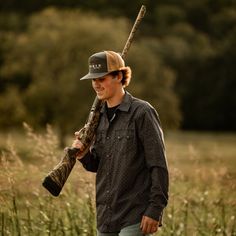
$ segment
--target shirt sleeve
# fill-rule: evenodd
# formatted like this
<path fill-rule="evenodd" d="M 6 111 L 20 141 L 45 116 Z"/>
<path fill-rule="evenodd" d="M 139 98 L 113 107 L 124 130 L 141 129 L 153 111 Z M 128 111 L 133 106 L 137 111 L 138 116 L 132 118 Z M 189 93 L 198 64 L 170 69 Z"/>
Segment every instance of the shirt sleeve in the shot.
<path fill-rule="evenodd" d="M 144 214 L 156 220 L 160 221 L 163 210 L 167 204 L 168 200 L 168 196 L 169 178 L 166 158 L 165 151 L 164 139 L 162 130 L 160 125 L 160 121 L 157 113 L 155 109 L 148 105 L 140 117 L 139 122 L 139 136 L 141 141 L 143 145 L 145 158 L 146 163 L 150 173 L 151 181 L 151 188 L 150 192 L 149 205 Z"/>
<path fill-rule="evenodd" d="M 82 164 L 84 168 L 88 171 L 93 172 L 97 172 L 98 167 L 99 163 L 99 159 L 96 154 L 93 148 L 91 148 L 91 149 L 83 158 L 79 160 Z"/>
<path fill-rule="evenodd" d="M 163 210 L 167 204 L 168 200 L 168 185 L 169 183 L 168 174 L 167 170 L 163 168 L 153 167 L 151 171 L 152 185 L 150 195 L 149 205 L 144 214 L 145 215 L 154 219 L 160 222 L 161 222 L 161 218 Z"/>

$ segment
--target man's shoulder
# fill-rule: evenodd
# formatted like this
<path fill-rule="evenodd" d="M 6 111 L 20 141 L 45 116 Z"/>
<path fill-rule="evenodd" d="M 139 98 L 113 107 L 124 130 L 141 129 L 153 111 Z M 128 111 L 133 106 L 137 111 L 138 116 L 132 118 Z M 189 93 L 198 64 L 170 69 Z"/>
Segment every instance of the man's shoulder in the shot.
<path fill-rule="evenodd" d="M 148 101 L 132 96 L 132 106 L 136 108 L 143 109 L 144 111 L 151 110 L 155 110 L 155 109 Z"/>

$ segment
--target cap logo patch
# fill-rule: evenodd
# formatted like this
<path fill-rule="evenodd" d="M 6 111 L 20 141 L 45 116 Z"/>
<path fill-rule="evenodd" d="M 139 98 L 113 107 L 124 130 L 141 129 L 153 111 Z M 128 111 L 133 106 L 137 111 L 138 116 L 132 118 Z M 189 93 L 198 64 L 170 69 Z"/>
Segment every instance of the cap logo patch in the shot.
<path fill-rule="evenodd" d="M 103 66 L 100 64 L 93 64 L 89 65 L 90 69 L 92 69 L 97 70 L 101 68 Z"/>

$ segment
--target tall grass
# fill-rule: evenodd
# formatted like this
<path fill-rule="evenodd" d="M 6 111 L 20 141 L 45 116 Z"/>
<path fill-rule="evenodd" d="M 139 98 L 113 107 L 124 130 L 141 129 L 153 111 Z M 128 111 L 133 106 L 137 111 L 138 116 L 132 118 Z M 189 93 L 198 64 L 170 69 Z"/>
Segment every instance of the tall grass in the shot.
<path fill-rule="evenodd" d="M 0 154 L 0 235 L 51 235 L 78 235 L 91 236 L 96 235 L 96 229 L 94 199 L 94 175 L 83 170 L 80 164 L 76 164 L 59 197 L 53 197 L 41 186 L 42 180 L 46 175 L 59 161 L 62 152 L 58 146 L 58 139 L 50 126 L 41 134 L 35 132 L 25 123 L 26 134 L 20 136 L 20 142 L 15 138 L 9 138 Z M 235 157 L 236 151 L 235 146 L 236 136 L 227 136 L 215 137 L 196 134 L 192 135 L 181 133 L 177 134 L 167 135 L 166 140 L 170 174 L 170 197 L 169 204 L 164 213 L 163 224 L 156 235 L 171 235 L 196 236 L 214 235 L 231 236 L 236 235 L 236 195 L 235 191 L 236 169 L 231 163 Z"/>
<path fill-rule="evenodd" d="M 0 229 L 1 235 L 85 235 L 95 235 L 95 223 L 94 196 L 92 186 L 93 178 L 79 169 L 75 168 L 83 174 L 80 177 L 78 172 L 71 180 L 73 185 L 68 182 L 60 197 L 56 198 L 52 197 L 41 185 L 43 179 L 51 168 L 57 164 L 59 155 L 58 140 L 50 127 L 47 127 L 45 134 L 36 134 L 29 126 L 25 124 L 28 139 L 26 144 L 27 148 L 23 153 L 30 156 L 34 159 L 32 164 L 28 162 L 24 163 L 24 156 L 19 156 L 12 140 L 9 140 L 5 149 L 1 154 L 0 165 L 1 165 L 0 174 L 1 189 L 0 187 L 1 220 L 0 218 L 1 225 Z M 76 188 L 77 183 L 81 189 L 77 190 Z M 87 184 L 88 179 L 90 184 Z"/>
<path fill-rule="evenodd" d="M 235 183 L 236 177 L 236 166 L 232 166 L 232 161 L 236 156 L 236 136 L 231 134 L 218 135 L 190 133 L 186 134 L 171 134 L 167 140 L 167 146 L 170 174 L 170 199 L 169 204 L 165 212 L 164 221 L 164 226 L 157 235 L 181 235 L 185 236 L 204 235 L 214 235 L 231 236 L 236 235 L 236 223 L 235 219 L 236 213 L 236 187 Z"/>

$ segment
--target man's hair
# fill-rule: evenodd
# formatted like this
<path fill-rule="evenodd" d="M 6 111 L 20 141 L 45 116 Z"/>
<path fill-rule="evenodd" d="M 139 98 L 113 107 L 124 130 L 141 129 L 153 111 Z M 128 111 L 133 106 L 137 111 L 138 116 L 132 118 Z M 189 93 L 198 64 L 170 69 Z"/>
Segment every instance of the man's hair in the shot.
<path fill-rule="evenodd" d="M 118 72 L 122 72 L 122 77 L 123 75 L 121 82 L 123 86 L 123 87 L 127 87 L 129 84 L 131 80 L 132 75 L 132 71 L 130 67 L 128 66 L 120 68 L 120 70 L 114 71 L 110 73 L 112 76 L 116 76 L 120 73 Z"/>

